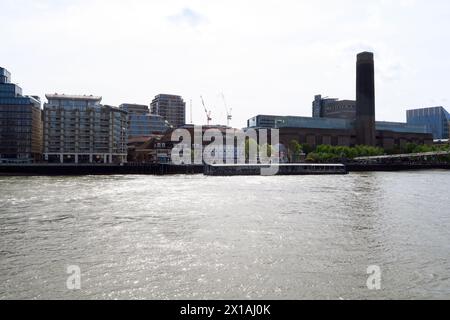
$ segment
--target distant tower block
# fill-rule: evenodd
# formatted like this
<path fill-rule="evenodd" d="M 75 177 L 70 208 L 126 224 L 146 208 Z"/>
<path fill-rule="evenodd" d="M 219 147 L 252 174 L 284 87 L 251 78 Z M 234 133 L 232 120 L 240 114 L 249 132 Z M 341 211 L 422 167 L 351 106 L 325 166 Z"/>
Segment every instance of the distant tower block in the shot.
<path fill-rule="evenodd" d="M 356 99 L 356 136 L 357 144 L 364 145 L 375 146 L 376 144 L 375 107 L 375 91 L 374 68 L 374 55 L 370 52 L 363 52 L 357 55 Z"/>

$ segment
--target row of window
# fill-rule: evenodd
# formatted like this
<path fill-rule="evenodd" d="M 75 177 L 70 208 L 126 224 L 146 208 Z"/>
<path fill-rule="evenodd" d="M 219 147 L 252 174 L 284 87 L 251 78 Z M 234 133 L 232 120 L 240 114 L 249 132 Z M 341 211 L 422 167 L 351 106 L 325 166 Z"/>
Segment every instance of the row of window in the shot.
<path fill-rule="evenodd" d="M 37 131 L 32 131 L 31 127 L 27 126 L 29 127 L 0 127 L 0 133 L 12 133 L 10 134 L 19 133 L 28 133 L 35 132 Z"/>
<path fill-rule="evenodd" d="M 31 99 L 26 97 L 6 98 L 0 97 L 0 105 L 35 105 L 35 104 Z"/>

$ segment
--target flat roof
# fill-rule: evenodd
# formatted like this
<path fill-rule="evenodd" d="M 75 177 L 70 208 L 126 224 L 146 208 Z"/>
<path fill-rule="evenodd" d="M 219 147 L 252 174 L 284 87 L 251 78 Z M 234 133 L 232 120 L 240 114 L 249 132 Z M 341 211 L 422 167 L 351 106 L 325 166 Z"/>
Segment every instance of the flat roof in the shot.
<path fill-rule="evenodd" d="M 99 96 L 87 95 L 72 95 L 60 94 L 54 93 L 56 94 L 47 94 L 45 95 L 47 99 L 57 99 L 76 100 L 82 100 L 97 101 L 101 101 L 103 97 Z"/>

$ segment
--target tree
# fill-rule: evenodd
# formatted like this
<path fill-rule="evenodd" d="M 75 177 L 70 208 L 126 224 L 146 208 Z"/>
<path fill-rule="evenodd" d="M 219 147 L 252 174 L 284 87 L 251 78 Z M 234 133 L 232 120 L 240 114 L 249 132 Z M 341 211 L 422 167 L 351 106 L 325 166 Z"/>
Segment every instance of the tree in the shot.
<path fill-rule="evenodd" d="M 257 142 L 253 139 L 251 138 L 249 138 L 245 140 L 245 158 L 246 162 L 257 161 L 257 159 L 251 159 L 250 156 L 255 156 L 253 155 L 255 154 L 250 154 L 251 150 L 253 152 L 251 153 L 256 152 L 256 158 L 259 151 L 259 146 Z"/>
<path fill-rule="evenodd" d="M 307 160 L 311 162 L 343 162 L 349 159 L 353 159 L 357 157 L 371 156 L 375 156 L 382 155 L 386 152 L 381 148 L 369 146 L 358 146 L 354 147 L 340 146 L 322 145 L 318 145 L 314 151 L 308 154 Z"/>
<path fill-rule="evenodd" d="M 275 150 L 273 146 L 269 144 L 265 143 L 267 144 L 261 145 L 263 146 L 258 146 L 258 148 L 262 153 L 262 150 L 266 150 L 266 155 L 267 157 L 271 157 L 275 152 Z"/>

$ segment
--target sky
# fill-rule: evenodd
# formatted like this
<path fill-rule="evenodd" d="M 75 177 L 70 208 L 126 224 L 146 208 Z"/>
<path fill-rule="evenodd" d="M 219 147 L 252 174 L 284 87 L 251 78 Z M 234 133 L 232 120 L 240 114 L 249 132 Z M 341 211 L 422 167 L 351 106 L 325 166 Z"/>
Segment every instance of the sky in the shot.
<path fill-rule="evenodd" d="M 212 113 L 213 124 L 226 124 L 226 108 L 221 96 L 222 92 L 233 115 L 232 127 L 246 127 L 246 120 L 258 114 L 311 116 L 311 105 L 315 94 L 344 99 L 355 99 L 355 75 L 356 53 L 363 51 L 374 51 L 376 68 L 376 111 L 378 121 L 405 121 L 405 109 L 426 106 L 450 106 L 450 0 L 440 0 L 201 0 L 0 0 L 0 65 L 12 73 L 13 82 L 18 83 L 27 95 L 39 95 L 44 102 L 46 93 L 101 95 L 105 104 L 118 106 L 122 103 L 149 104 L 156 94 L 165 93 L 182 95 L 187 103 L 187 121 L 190 122 L 190 100 L 192 104 L 193 123 L 206 124 L 206 117 L 200 99 L 201 94 Z"/>

